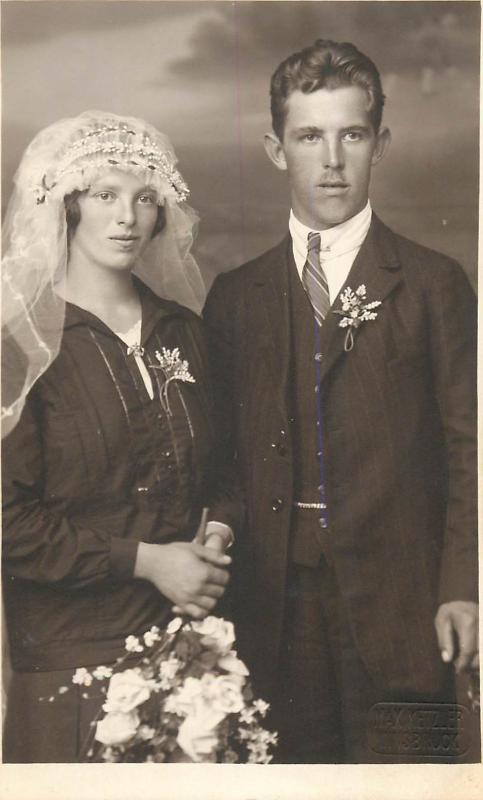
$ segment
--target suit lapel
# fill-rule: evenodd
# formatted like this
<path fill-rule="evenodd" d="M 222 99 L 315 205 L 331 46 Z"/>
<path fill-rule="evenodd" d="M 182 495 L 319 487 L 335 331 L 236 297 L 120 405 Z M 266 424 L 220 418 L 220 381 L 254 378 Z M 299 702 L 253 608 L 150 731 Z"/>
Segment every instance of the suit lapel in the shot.
<path fill-rule="evenodd" d="M 275 391 L 275 397 L 284 416 L 287 408 L 287 392 L 291 353 L 288 269 L 292 260 L 291 239 L 288 235 L 281 243 L 270 252 L 261 264 L 253 281 L 253 321 L 258 334 L 257 344 L 261 355 L 264 359 Z M 402 279 L 399 259 L 392 232 L 373 214 L 372 222 L 367 236 L 356 258 L 341 292 L 349 286 L 355 291 L 362 283 L 367 287 L 367 302 L 375 300 L 383 301 L 395 289 Z M 321 366 L 320 378 L 322 382 L 340 357 L 345 355 L 344 344 L 346 329 L 339 327 L 340 316 L 330 311 L 321 329 L 320 348 L 324 356 Z M 364 325 L 355 333 L 354 340 L 357 349 L 357 338 L 364 333 Z M 341 308 L 339 296 L 333 303 L 333 308 Z M 378 324 L 376 320 L 367 324 Z"/>
<path fill-rule="evenodd" d="M 266 260 L 260 267 L 254 280 L 252 296 L 254 305 L 252 311 L 258 334 L 258 349 L 264 359 L 275 390 L 275 395 L 283 416 L 286 416 L 287 408 L 286 400 L 290 362 L 290 323 L 289 302 L 288 257 L 291 240 L 288 235 L 278 246 L 271 251 Z"/>
<path fill-rule="evenodd" d="M 340 293 L 348 287 L 355 291 L 362 283 L 366 286 L 367 302 L 378 300 L 383 301 L 396 287 L 402 279 L 399 260 L 391 232 L 374 216 L 367 236 L 353 264 L 346 281 L 334 303 L 321 329 L 320 349 L 324 357 L 321 363 L 321 380 L 322 382 L 334 365 L 343 354 L 346 329 L 339 326 L 341 317 L 332 311 L 341 308 Z M 357 337 L 363 334 L 364 323 L 354 334 L 354 347 L 357 348 Z M 367 324 L 378 324 L 376 320 Z"/>

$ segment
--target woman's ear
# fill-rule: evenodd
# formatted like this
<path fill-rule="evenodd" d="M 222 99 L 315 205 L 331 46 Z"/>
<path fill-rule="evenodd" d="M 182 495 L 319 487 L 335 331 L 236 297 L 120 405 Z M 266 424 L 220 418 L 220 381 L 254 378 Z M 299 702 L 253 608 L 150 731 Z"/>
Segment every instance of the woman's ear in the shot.
<path fill-rule="evenodd" d="M 277 168 L 283 171 L 287 171 L 287 165 L 283 145 L 274 133 L 266 133 L 264 136 L 264 147 L 269 158 Z"/>

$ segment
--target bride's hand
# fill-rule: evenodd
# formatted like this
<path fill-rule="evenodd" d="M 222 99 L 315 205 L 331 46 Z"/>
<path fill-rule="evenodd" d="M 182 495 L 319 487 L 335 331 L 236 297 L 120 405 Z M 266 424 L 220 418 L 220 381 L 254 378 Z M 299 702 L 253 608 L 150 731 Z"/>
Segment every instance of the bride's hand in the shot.
<path fill-rule="evenodd" d="M 206 548 L 220 555 L 224 554 L 226 548 L 230 546 L 233 540 L 233 534 L 231 528 L 224 524 L 213 521 L 208 522 L 204 536 L 204 544 Z M 191 602 L 185 605 L 175 605 L 172 609 L 173 613 L 190 616 L 196 619 L 203 619 L 216 605 L 217 599 L 212 606 L 211 610 Z"/>
<path fill-rule="evenodd" d="M 230 557 L 219 553 L 215 549 L 195 543 L 177 542 L 164 545 L 142 543 L 138 545 L 138 550 L 134 573 L 135 577 L 149 580 L 162 594 L 173 602 L 181 611 L 199 619 L 210 612 L 224 593 L 229 577 L 227 568 L 231 561 Z"/>

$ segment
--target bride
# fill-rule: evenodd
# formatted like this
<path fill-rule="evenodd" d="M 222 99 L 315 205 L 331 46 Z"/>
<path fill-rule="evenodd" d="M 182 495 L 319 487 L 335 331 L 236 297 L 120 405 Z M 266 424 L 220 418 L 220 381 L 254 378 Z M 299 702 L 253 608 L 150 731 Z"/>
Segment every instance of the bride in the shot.
<path fill-rule="evenodd" d="M 3 270 L 3 542 L 4 601 L 13 671 L 4 734 L 4 762 L 75 762 L 100 700 L 78 686 L 57 697 L 57 687 L 70 684 L 75 667 L 112 664 L 124 650 L 125 636 L 165 625 L 172 610 L 200 619 L 212 610 L 227 586 L 230 558 L 223 553 L 239 523 L 240 509 L 236 493 L 223 488 L 219 418 L 208 373 L 202 325 L 198 315 L 205 294 L 200 273 L 190 252 L 196 216 L 186 203 L 188 188 L 175 166 L 176 158 L 168 139 L 145 121 L 101 112 L 91 112 L 55 123 L 34 137 L 19 166 L 5 224 Z M 210 507 L 206 530 L 197 533 L 203 507 Z"/>

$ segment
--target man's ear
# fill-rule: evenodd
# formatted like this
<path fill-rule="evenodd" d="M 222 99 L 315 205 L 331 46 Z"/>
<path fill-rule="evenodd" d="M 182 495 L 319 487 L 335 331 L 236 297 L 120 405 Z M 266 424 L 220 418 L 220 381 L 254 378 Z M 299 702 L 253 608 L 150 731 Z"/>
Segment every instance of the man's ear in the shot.
<path fill-rule="evenodd" d="M 391 141 L 391 134 L 388 128 L 385 127 L 380 129 L 376 136 L 375 148 L 372 156 L 371 163 L 373 165 L 377 164 L 384 156 L 388 149 Z"/>
<path fill-rule="evenodd" d="M 264 136 L 264 147 L 269 158 L 276 167 L 282 171 L 286 171 L 287 167 L 283 145 L 274 133 L 266 133 Z"/>

